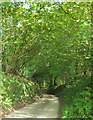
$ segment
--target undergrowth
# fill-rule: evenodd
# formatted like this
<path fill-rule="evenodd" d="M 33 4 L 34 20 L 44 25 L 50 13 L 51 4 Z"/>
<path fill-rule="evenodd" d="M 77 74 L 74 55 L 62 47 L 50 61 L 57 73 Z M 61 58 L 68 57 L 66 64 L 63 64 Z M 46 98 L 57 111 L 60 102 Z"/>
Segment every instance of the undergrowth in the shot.
<path fill-rule="evenodd" d="M 36 99 L 40 97 L 41 93 L 39 87 L 33 82 L 29 80 L 29 81 L 23 78 L 17 76 L 11 75 L 5 75 L 5 73 L 2 73 L 2 83 L 1 87 L 2 87 L 0 99 L 2 99 L 2 112 L 5 112 L 6 110 L 6 113 L 13 110 L 15 106 L 16 107 L 17 107 L 28 102 L 32 102 L 31 101 Z"/>
<path fill-rule="evenodd" d="M 62 93 L 63 103 L 62 114 L 62 118 L 89 118 L 89 119 L 93 118 L 92 105 L 92 97 L 93 97 L 91 93 L 92 90 L 90 86 L 91 86 L 91 78 L 86 78 L 88 79 L 84 78 L 86 79 L 83 78 L 82 80 L 78 80 L 73 82 L 72 85 L 67 85 L 67 86 L 64 90 L 63 95 Z"/>

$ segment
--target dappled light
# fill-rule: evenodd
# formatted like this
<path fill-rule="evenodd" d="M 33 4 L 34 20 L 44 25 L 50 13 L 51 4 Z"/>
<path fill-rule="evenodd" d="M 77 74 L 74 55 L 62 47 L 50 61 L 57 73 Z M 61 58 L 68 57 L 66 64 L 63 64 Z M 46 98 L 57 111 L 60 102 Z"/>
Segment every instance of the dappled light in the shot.
<path fill-rule="evenodd" d="M 0 62 L 2 63 L 2 69 L 1 93 L 0 97 L 2 104 L 2 109 L 1 113 L 3 117 L 23 118 L 65 118 L 69 119 L 74 118 L 75 120 L 78 118 L 87 118 L 92 119 L 93 117 L 92 99 L 93 97 L 92 93 L 93 85 L 91 78 L 92 72 L 91 60 L 93 59 L 91 49 L 92 49 L 93 33 L 93 2 L 63 2 L 64 0 L 43 1 L 33 0 L 25 0 L 25 2 L 17 2 L 12 0 L 11 2 L 2 2 L 0 3 L 2 11 L 2 17 L 0 21 L 2 25 L 1 28 L 2 48 L 0 48 L 1 56 Z"/>
<path fill-rule="evenodd" d="M 57 118 L 58 117 L 58 113 L 59 103 L 58 98 L 52 95 L 44 95 L 43 98 L 42 98 L 39 100 L 38 100 L 32 104 L 28 105 L 23 108 L 21 108 L 15 111 L 6 117 L 9 118 L 42 118 L 40 117 L 45 118 Z"/>

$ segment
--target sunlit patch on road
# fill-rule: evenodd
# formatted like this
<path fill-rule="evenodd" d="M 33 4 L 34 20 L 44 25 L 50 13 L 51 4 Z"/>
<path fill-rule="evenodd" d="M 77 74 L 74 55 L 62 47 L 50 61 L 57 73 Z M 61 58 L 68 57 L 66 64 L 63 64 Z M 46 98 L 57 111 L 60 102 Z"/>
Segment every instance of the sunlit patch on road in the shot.
<path fill-rule="evenodd" d="M 56 118 L 60 115 L 58 115 L 59 104 L 58 97 L 56 97 L 53 95 L 44 94 L 44 96 L 40 99 L 31 104 L 27 105 L 26 106 L 15 111 L 6 117 L 7 118 Z"/>

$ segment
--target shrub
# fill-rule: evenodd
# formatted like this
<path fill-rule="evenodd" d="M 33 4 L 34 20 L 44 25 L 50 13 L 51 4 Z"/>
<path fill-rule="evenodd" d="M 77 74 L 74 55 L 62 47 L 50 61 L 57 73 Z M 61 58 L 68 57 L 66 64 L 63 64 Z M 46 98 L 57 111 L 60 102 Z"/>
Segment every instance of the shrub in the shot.
<path fill-rule="evenodd" d="M 89 78 L 85 79 L 83 78 L 82 80 L 78 80 L 74 82 L 73 81 L 73 85 L 68 85 L 65 89 L 62 96 L 63 98 L 63 102 L 64 104 L 62 112 L 62 118 L 93 118 L 92 106 L 91 91 L 92 90 L 90 86 L 89 88 L 89 84 L 91 83 L 91 79 Z"/>
<path fill-rule="evenodd" d="M 2 100 L 2 109 L 7 109 L 9 112 L 12 108 L 12 106 L 18 103 L 22 103 L 20 102 L 27 100 L 31 100 L 35 98 L 38 98 L 40 95 L 41 94 L 40 91 L 39 87 L 34 83 L 31 81 L 29 81 L 23 78 L 17 77 L 19 76 L 9 75 L 5 75 L 5 73 L 2 73 L 2 87 L 1 96 L 0 96 Z"/>

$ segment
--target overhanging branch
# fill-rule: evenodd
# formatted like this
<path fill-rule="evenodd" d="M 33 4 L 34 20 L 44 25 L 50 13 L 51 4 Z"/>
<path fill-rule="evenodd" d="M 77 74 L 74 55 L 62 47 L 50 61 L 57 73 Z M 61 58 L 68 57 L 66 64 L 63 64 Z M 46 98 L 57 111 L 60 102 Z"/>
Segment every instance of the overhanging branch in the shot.
<path fill-rule="evenodd" d="M 69 12 L 65 10 L 64 9 L 62 6 L 58 6 L 62 8 L 61 9 L 73 19 L 75 20 L 79 20 L 78 19 L 72 16 L 71 16 Z"/>

